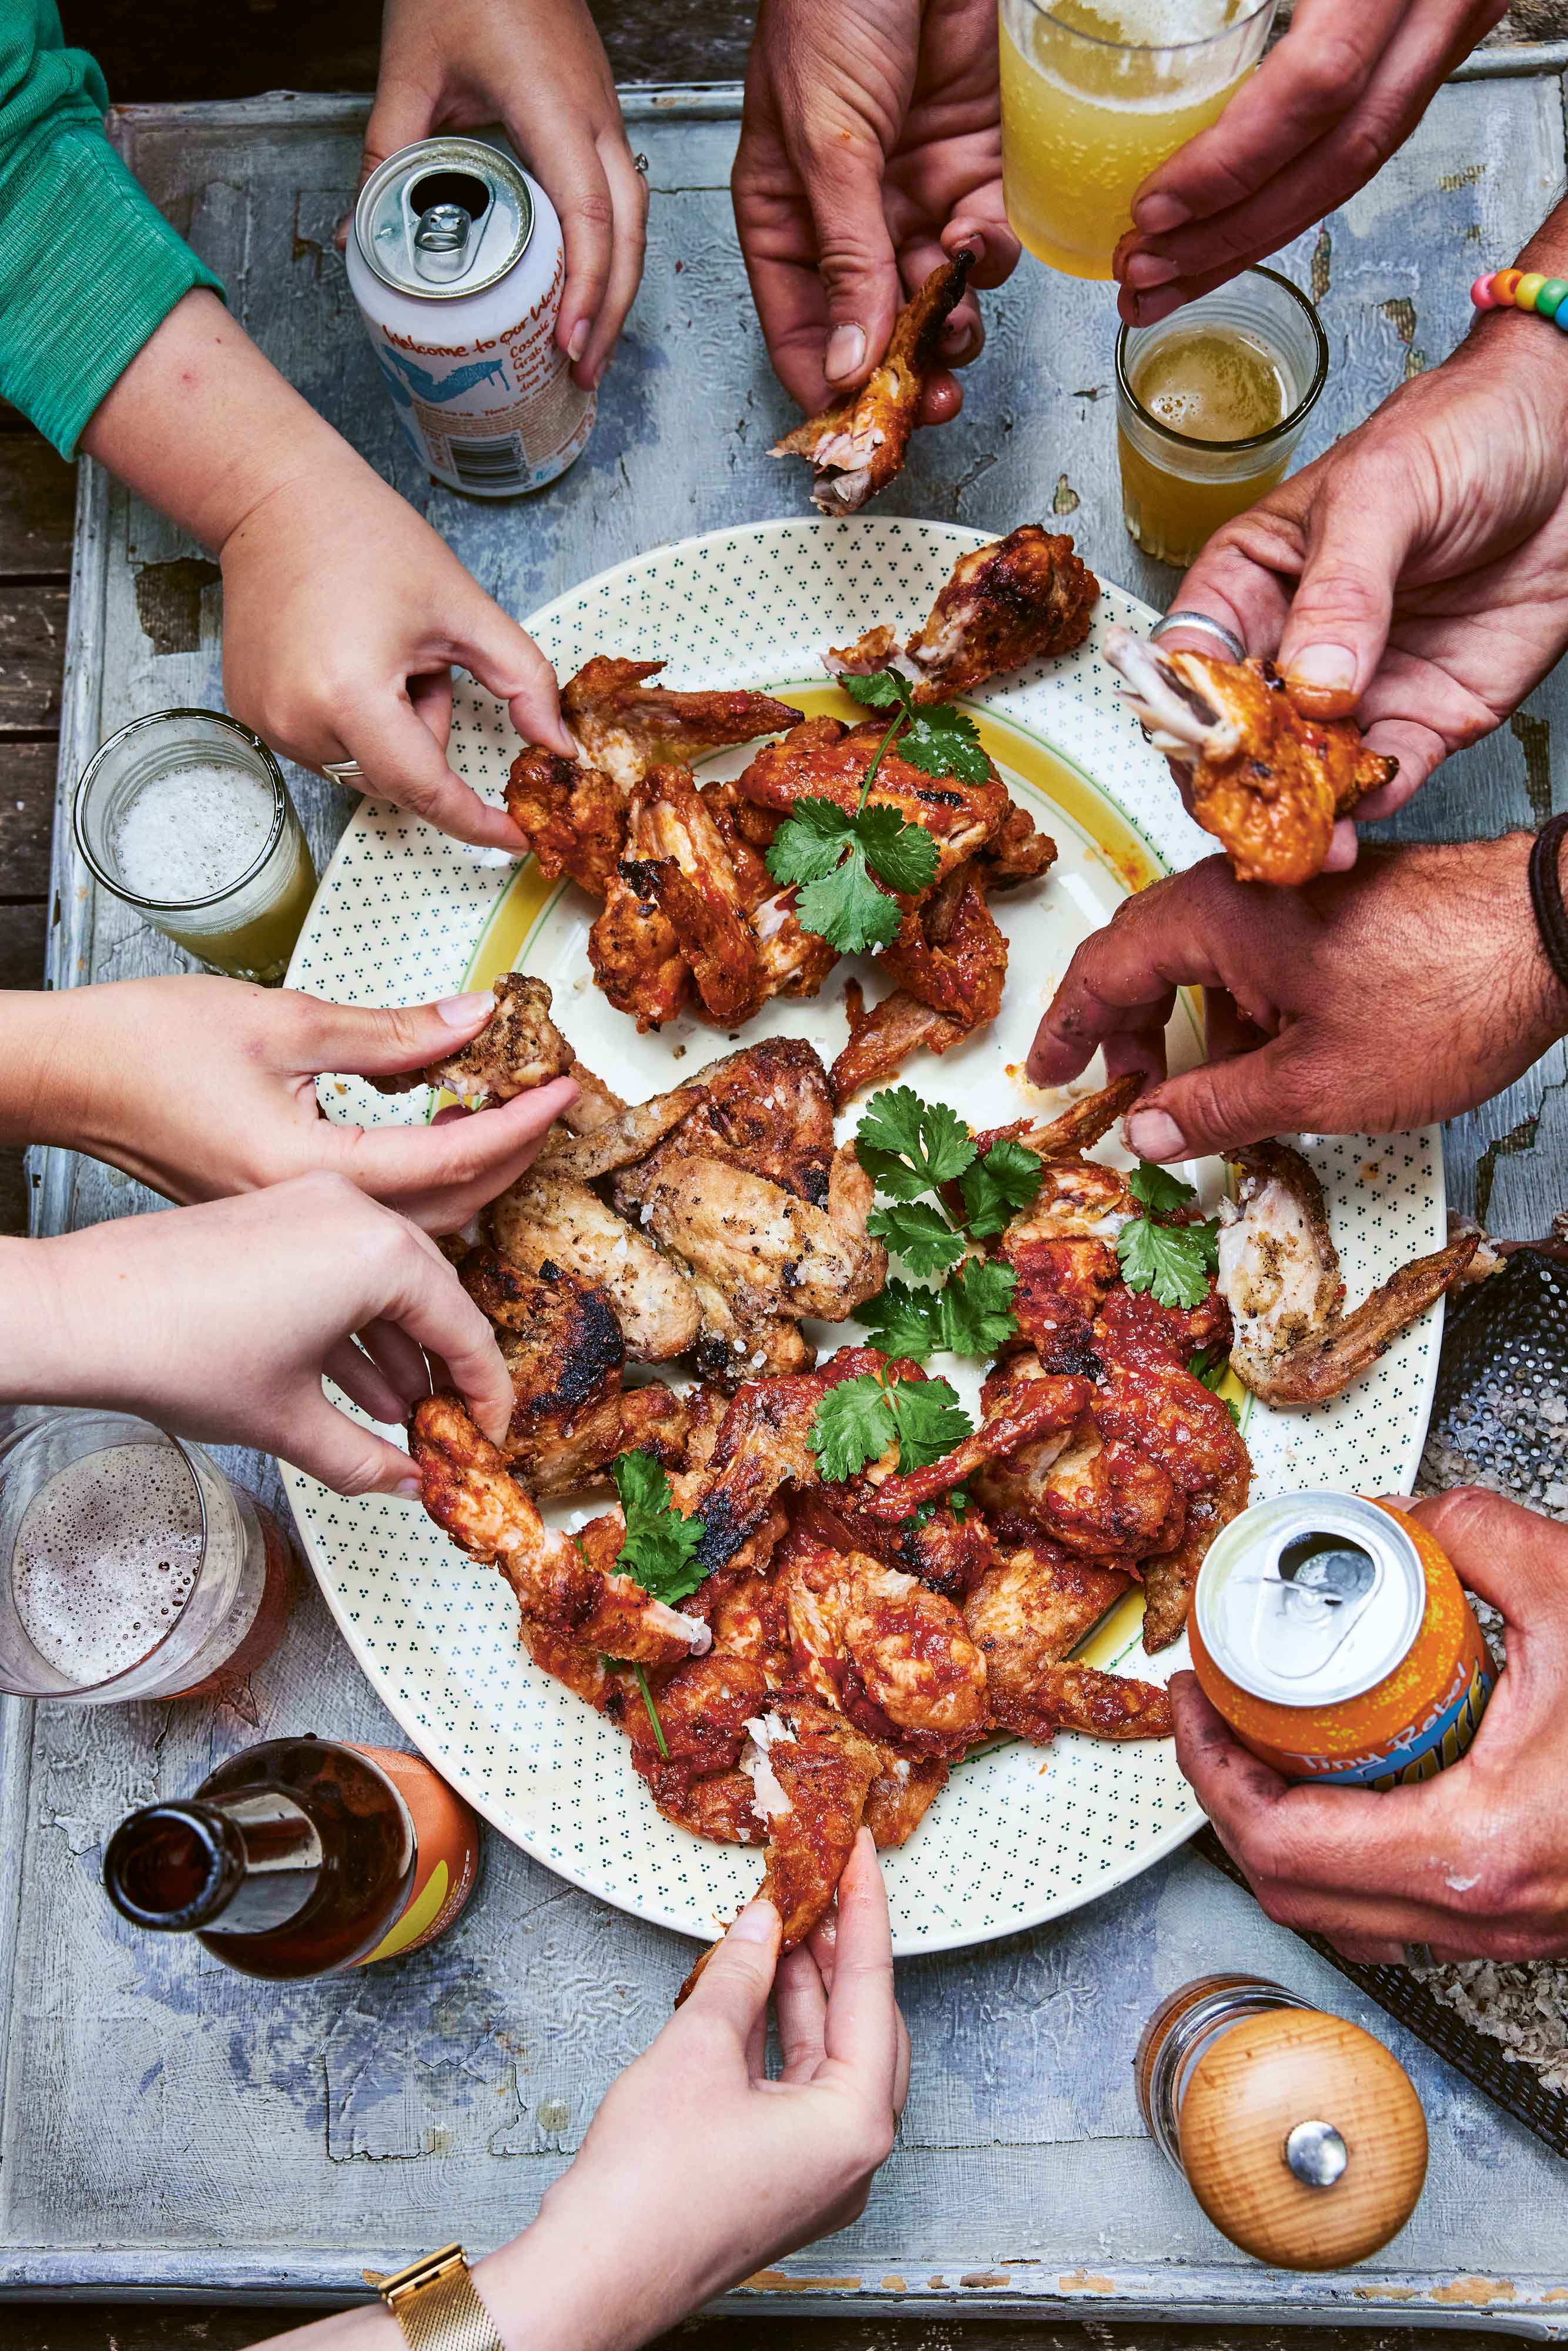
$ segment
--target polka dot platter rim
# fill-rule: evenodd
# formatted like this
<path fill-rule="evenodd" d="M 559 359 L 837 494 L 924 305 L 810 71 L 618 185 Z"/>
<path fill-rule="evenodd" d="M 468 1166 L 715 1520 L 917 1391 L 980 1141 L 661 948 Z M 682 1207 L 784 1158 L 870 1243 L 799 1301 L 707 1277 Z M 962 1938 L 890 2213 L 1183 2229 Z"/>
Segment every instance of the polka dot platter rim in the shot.
<path fill-rule="evenodd" d="M 310 1562 L 351 1652 L 408 1737 L 497 1829 L 565 1879 L 649 1922 L 709 1939 L 757 1885 L 760 1855 L 699 1841 L 662 1820 L 631 1767 L 625 1737 L 531 1664 L 516 1640 L 516 1604 L 498 1575 L 468 1562 L 413 1503 L 380 1496 L 345 1500 L 291 1468 L 284 1474 Z M 862 517 L 747 525 L 652 549 L 569 590 L 524 623 L 564 677 L 597 651 L 667 661 L 664 684 L 770 687 L 810 705 L 832 697 L 819 656 L 883 619 L 905 633 L 923 619 L 956 560 L 988 535 L 935 522 Z M 916 1086 L 995 1124 L 1024 1107 L 1016 1071 L 1039 1010 L 1071 947 L 1127 891 L 1211 852 L 1120 698 L 1100 648 L 1108 625 L 1150 623 L 1150 609 L 1104 582 L 1090 642 L 1076 656 L 1033 665 L 969 700 L 993 757 L 1063 852 L 1042 889 L 995 903 L 1013 946 L 1006 1003 L 991 1037 L 905 1072 Z M 289 973 L 289 984 L 338 1001 L 388 1005 L 437 998 L 517 964 L 550 979 L 561 1024 L 586 1062 L 631 1101 L 670 1084 L 725 1044 L 688 1021 L 643 1040 L 590 987 L 584 944 L 592 909 L 575 891 L 546 888 L 534 867 L 450 841 L 383 803 L 361 803 L 322 882 Z M 957 1949 L 1032 1927 L 1121 1886 L 1188 1837 L 1202 1818 L 1167 1742 L 1101 1743 L 1063 1735 L 1049 1750 L 1004 1746 L 963 1764 L 907 1846 L 883 1856 L 900 1954 Z M 1441 1336 L 1441 1306 L 1337 1402 L 1290 1416 L 1249 1402 L 1246 1426 L 1260 1494 L 1311 1486 L 1408 1491 L 1420 1456 Z M 1306 1138 L 1302 1147 L 1323 1183 L 1352 1298 L 1445 1237 L 1439 1135 L 1429 1130 L 1392 1139 Z M 503 705 L 464 684 L 454 703 L 453 764 L 497 802 L 517 745 Z M 811 1005 L 769 1008 L 747 1034 L 808 1034 L 831 1061 L 843 1037 L 841 974 Z M 1185 1641 L 1151 1662 L 1141 1658 L 1135 1605 L 1123 1604 L 1092 1638 L 1088 1656 L 1160 1680 L 1187 1658 Z M 352 1078 L 322 1088 L 329 1115 L 382 1124 L 426 1117 L 425 1096 L 385 1097 Z M 1178 1013 L 1172 1033 L 1183 1059 L 1194 1051 L 1190 1014 Z M 1211 1196 L 1218 1171 L 1195 1170 Z"/>

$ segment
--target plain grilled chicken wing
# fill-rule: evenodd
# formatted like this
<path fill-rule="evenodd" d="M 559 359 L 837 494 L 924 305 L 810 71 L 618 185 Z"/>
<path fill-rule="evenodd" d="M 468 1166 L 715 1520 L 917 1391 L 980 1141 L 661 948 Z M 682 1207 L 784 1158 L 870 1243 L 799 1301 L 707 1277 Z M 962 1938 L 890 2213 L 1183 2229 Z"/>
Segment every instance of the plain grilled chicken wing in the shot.
<path fill-rule="evenodd" d="M 905 654 L 924 681 L 916 699 L 936 701 L 972 692 L 992 676 L 1018 669 L 1028 662 L 1073 650 L 1086 642 L 1100 583 L 1076 555 L 1071 537 L 1049 534 L 1040 524 L 1028 524 L 960 558 L 924 626 L 906 643 Z"/>
<path fill-rule="evenodd" d="M 420 1477 L 422 1501 L 429 1514 L 469 1556 L 498 1567 L 518 1600 L 521 1614 L 582 1645 L 626 1662 L 659 1667 L 676 1663 L 709 1646 L 708 1627 L 649 1597 L 630 1576 L 596 1567 L 570 1536 L 546 1527 L 533 1501 L 507 1468 L 503 1454 L 485 1437 L 455 1394 L 441 1392 L 420 1402 L 411 1418 L 410 1450 Z"/>
<path fill-rule="evenodd" d="M 902 468 L 928 375 L 938 364 L 943 328 L 962 295 L 973 257 L 966 247 L 941 262 L 898 314 L 884 356 L 862 387 L 801 424 L 774 445 L 772 455 L 800 455 L 810 461 L 813 474 L 812 504 L 827 516 L 852 514 L 886 486 Z"/>
<path fill-rule="evenodd" d="M 826 716 L 802 721 L 778 741 L 764 745 L 736 782 L 740 799 L 775 816 L 789 816 L 802 799 L 825 797 L 850 813 L 858 806 L 865 773 L 885 736 L 887 723 L 880 719 L 852 727 Z M 867 805 L 895 808 L 906 822 L 921 825 L 936 843 L 938 862 L 926 895 L 957 865 L 991 841 L 1013 806 L 993 767 L 983 784 L 972 785 L 952 777 L 934 778 L 899 758 L 895 740 L 879 764 Z"/>
<path fill-rule="evenodd" d="M 666 1361 L 686 1351 L 695 1340 L 701 1322 L 701 1307 L 692 1284 L 632 1225 L 616 1214 L 587 1185 L 544 1172 L 536 1164 L 501 1195 L 489 1210 L 491 1234 L 497 1251 L 524 1271 L 535 1272 L 547 1259 L 608 1292 L 631 1356 L 644 1363 Z"/>
<path fill-rule="evenodd" d="M 991 1720 L 998 1727 L 1040 1744 L 1064 1728 L 1112 1738 L 1169 1735 L 1171 1726 L 1166 1693 L 1141 1682 L 1065 1661 L 1071 1647 L 1089 1632 L 1133 1581 L 1124 1566 L 1076 1556 L 1058 1546 L 1034 1537 L 1011 1549 L 971 1594 L 965 1610 L 967 1626 L 986 1664 Z"/>
<path fill-rule="evenodd" d="M 596 898 L 604 898 L 625 847 L 628 816 L 625 792 L 601 768 L 578 763 L 538 745 L 528 745 L 511 764 L 506 793 L 507 812 L 528 839 L 545 878 L 552 883 L 566 875 Z"/>
<path fill-rule="evenodd" d="M 1247 1387 L 1272 1405 L 1313 1404 L 1339 1395 L 1464 1272 L 1479 1244 L 1479 1233 L 1467 1234 L 1403 1268 L 1348 1315 L 1343 1311 L 1344 1286 L 1318 1181 L 1301 1156 L 1274 1140 L 1238 1152 L 1243 1171 L 1236 1204 L 1221 1203 L 1218 1284 L 1235 1321 L 1231 1364 Z"/>
<path fill-rule="evenodd" d="M 459 1050 L 420 1070 L 369 1081 L 382 1093 L 397 1093 L 421 1087 L 444 1087 L 469 1103 L 503 1102 L 573 1070 L 576 1056 L 551 1020 L 551 990 L 543 980 L 514 971 L 493 982 L 496 1008 L 478 1034 Z"/>
<path fill-rule="evenodd" d="M 801 714 L 761 693 L 734 689 L 678 691 L 650 684 L 666 665 L 598 655 L 588 662 L 561 689 L 561 713 L 566 725 L 591 761 L 625 792 L 650 768 L 668 761 L 688 765 L 716 749 L 784 729 Z"/>
<path fill-rule="evenodd" d="M 894 988 L 874 1009 L 852 1021 L 850 1041 L 833 1065 L 833 1097 L 841 1108 L 861 1087 L 893 1076 L 916 1043 L 938 1054 L 994 1021 L 999 1009 L 1008 963 L 1008 946 L 987 904 L 974 859 L 956 868 L 930 897 L 904 915 L 898 935 L 878 959 Z"/>
<path fill-rule="evenodd" d="M 1127 684 L 1131 705 L 1155 747 L 1191 770 L 1191 804 L 1196 820 L 1218 839 L 1240 880 L 1299 886 L 1322 871 L 1336 819 L 1349 813 L 1364 797 L 1393 780 L 1398 762 L 1370 751 L 1352 717 L 1311 716 L 1270 662 L 1237 663 L 1187 652 L 1166 653 L 1118 627 L 1106 634 L 1104 655 Z"/>

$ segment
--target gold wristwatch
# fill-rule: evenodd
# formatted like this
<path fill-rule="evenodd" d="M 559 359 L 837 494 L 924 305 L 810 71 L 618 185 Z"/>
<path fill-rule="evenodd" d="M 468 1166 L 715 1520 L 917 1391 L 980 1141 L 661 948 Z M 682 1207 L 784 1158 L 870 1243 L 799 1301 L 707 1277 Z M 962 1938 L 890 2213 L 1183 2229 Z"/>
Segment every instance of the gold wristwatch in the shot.
<path fill-rule="evenodd" d="M 504 2351 L 498 2331 L 473 2281 L 462 2246 L 455 2241 L 391 2273 L 362 2273 L 400 2324 L 412 2351 Z"/>

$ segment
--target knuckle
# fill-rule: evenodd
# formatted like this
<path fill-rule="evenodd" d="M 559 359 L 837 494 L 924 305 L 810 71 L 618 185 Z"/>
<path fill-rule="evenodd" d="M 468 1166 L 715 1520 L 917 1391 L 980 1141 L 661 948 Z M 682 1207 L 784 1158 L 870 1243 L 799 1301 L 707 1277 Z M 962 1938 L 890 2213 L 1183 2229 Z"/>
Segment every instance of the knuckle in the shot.
<path fill-rule="evenodd" d="M 374 1490 L 379 1484 L 382 1474 L 382 1464 L 379 1450 L 372 1450 L 367 1446 L 365 1449 L 345 1458 L 328 1481 L 336 1490 L 349 1498 Z"/>
<path fill-rule="evenodd" d="M 1320 30 L 1315 22 L 1311 37 L 1302 43 L 1301 57 L 1295 60 L 1295 89 L 1303 110 L 1316 117 L 1332 116 L 1342 110 L 1347 95 L 1360 91 L 1367 78 L 1368 61 L 1360 44 L 1343 31 L 1333 28 Z"/>
<path fill-rule="evenodd" d="M 608 190 L 591 189 L 584 192 L 574 199 L 570 206 L 570 216 L 574 221 L 591 227 L 607 231 L 613 226 L 613 207 Z"/>

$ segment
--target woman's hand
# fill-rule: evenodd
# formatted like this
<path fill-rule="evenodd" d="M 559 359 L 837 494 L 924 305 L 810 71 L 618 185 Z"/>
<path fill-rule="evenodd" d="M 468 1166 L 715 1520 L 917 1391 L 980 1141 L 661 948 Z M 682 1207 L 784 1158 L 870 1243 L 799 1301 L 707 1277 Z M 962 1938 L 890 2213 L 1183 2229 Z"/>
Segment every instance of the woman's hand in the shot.
<path fill-rule="evenodd" d="M 829 12 L 820 0 L 762 0 L 748 69 L 732 191 L 739 238 L 768 352 L 782 385 L 809 414 L 862 384 L 883 354 L 898 308 L 946 256 L 966 244 L 977 254 L 970 289 L 1001 284 L 1019 255 L 1002 203 L 997 16 L 993 0 L 851 0 Z M 948 319 L 941 354 L 949 369 L 973 360 L 984 343 L 978 305 L 968 293 Z M 946 368 L 929 381 L 919 421 L 935 424 L 958 413 L 962 392 Z"/>
<path fill-rule="evenodd" d="M 390 154 L 434 132 L 503 125 L 513 146 L 556 205 L 565 238 L 567 272 L 555 338 L 572 361 L 574 379 L 586 390 L 600 381 L 637 288 L 644 256 L 647 185 L 634 166 L 604 48 L 584 0 L 386 0 L 376 99 L 366 132 L 360 183 Z"/>
<path fill-rule="evenodd" d="M 1232 97 L 1218 122 L 1182 147 L 1144 182 L 1133 206 L 1134 226 L 1117 252 L 1121 315 L 1130 325 L 1148 325 L 1279 249 L 1363 187 L 1414 131 L 1438 86 L 1503 13 L 1505 0 L 1298 0 L 1290 27 L 1254 75 Z"/>
<path fill-rule="evenodd" d="M 118 381 L 89 423 L 80 445 L 218 553 L 223 572 L 225 693 L 230 710 L 276 747 L 307 766 L 356 761 L 365 786 L 458 839 L 522 855 L 528 844 L 503 809 L 487 806 L 446 762 L 454 663 L 507 702 L 518 734 L 570 756 L 552 671 L 530 638 L 491 601 L 434 531 L 281 378 L 209 292 L 194 292 L 180 301 Z"/>
<path fill-rule="evenodd" d="M 1079 946 L 1032 1044 L 1027 1071 L 1036 1084 L 1064 1084 L 1103 1045 L 1109 1075 L 1141 1070 L 1154 1081 L 1127 1118 L 1128 1144 L 1145 1158 L 1165 1162 L 1223 1150 L 1282 1133 L 1392 1133 L 1462 1113 L 1512 1083 L 1568 1027 L 1568 997 L 1548 966 L 1531 916 L 1527 878 L 1531 837 L 1514 833 L 1496 841 L 1371 851 L 1351 875 L 1324 876 L 1299 890 L 1238 883 L 1223 857 L 1211 858 L 1123 902 L 1111 923 Z M 1166 1079 L 1164 1033 L 1179 987 L 1205 987 L 1208 1061 L 1186 1074 Z"/>
<path fill-rule="evenodd" d="M 550 1123 L 575 1098 L 575 1083 L 563 1078 L 478 1113 L 454 1109 L 433 1123 L 368 1128 L 322 1117 L 315 1081 L 323 1072 L 387 1076 L 422 1068 L 467 1043 L 496 1008 L 490 990 L 409 1008 L 376 1009 L 330 1005 L 306 995 L 191 974 L 8 998 L 0 1094 L 0 1134 L 12 1141 L 57 1143 L 109 1162 L 179 1203 L 247 1192 L 315 1169 L 340 1174 L 431 1232 L 455 1231 L 516 1178 L 536 1155 Z"/>
<path fill-rule="evenodd" d="M 1323 715 L 1357 713 L 1373 750 L 1399 759 L 1395 780 L 1360 804 L 1356 819 L 1378 819 L 1403 804 L 1445 757 L 1492 730 L 1528 695 L 1568 645 L 1568 455 L 1561 427 L 1568 384 L 1568 341 L 1540 319 L 1512 312 L 1486 319 L 1445 365 L 1404 385 L 1358 429 L 1214 536 L 1183 582 L 1172 606 L 1210 614 L 1312 694 Z M 1354 862 L 1354 828 L 1345 820 L 1336 831 L 1335 865 Z M 1213 641 L 1172 629 L 1162 643 L 1213 653 Z"/>
<path fill-rule="evenodd" d="M 1190 1673 L 1171 1680 L 1177 1755 L 1201 1802 L 1270 1917 L 1291 1928 L 1325 1935 L 1346 1957 L 1370 1964 L 1402 1960 L 1406 1943 L 1427 1943 L 1437 1959 L 1529 1960 L 1568 1951 L 1568 1739 L 1563 1702 L 1568 1681 L 1568 1530 L 1489 1491 L 1466 1488 L 1406 1508 L 1442 1546 L 1464 1583 L 1503 1614 L 1508 1661 L 1469 1753 L 1428 1782 L 1385 1792 L 1291 1785 L 1235 1741 Z"/>
<path fill-rule="evenodd" d="M 432 1384 L 424 1352 L 438 1359 L 486 1434 L 498 1439 L 511 1417 L 512 1388 L 490 1327 L 432 1240 L 339 1175 L 311 1174 L 237 1198 L 97 1225 L 56 1239 L 0 1243 L 0 1294 L 5 1300 L 0 1390 L 10 1401 L 90 1405 L 137 1412 L 181 1437 L 252 1447 L 288 1460 L 340 1493 L 419 1492 L 407 1456 L 329 1404 L 320 1382 L 327 1375 L 376 1421 L 399 1425 Z"/>

